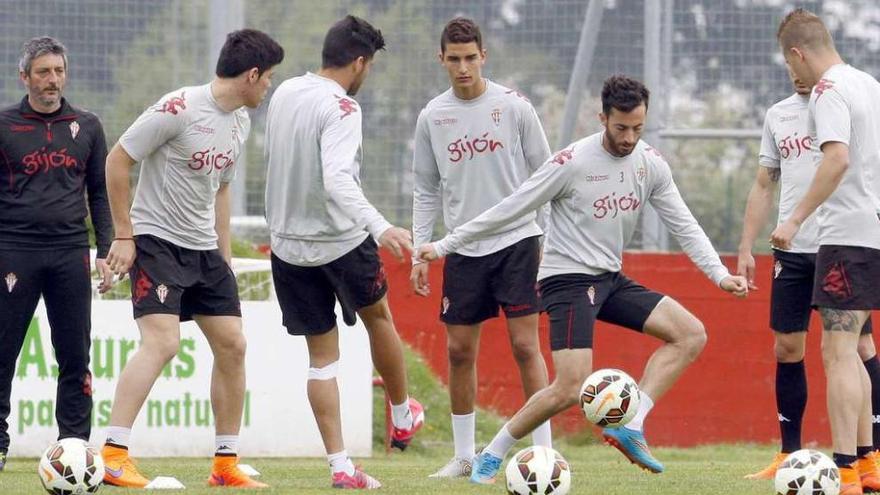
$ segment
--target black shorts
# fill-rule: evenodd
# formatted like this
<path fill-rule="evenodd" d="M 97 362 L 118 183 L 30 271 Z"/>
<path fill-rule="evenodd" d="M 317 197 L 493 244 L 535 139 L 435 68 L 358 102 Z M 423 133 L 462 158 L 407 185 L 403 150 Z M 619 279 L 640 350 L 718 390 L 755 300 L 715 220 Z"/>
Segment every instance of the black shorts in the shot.
<path fill-rule="evenodd" d="M 495 253 L 479 257 L 471 257 L 455 254 L 447 256 L 444 266 L 443 295 L 441 302 L 440 320 L 451 325 L 474 325 L 499 315 L 499 305 L 509 319 L 537 313 L 539 309 L 536 287 L 536 280 L 540 257 L 540 247 L 539 236 L 524 239 Z"/>
<path fill-rule="evenodd" d="M 819 248 L 816 261 L 815 281 L 812 298 L 812 306 L 846 310 L 880 310 L 880 250 L 856 246 L 824 245 Z"/>
<path fill-rule="evenodd" d="M 636 283 L 618 271 L 596 276 L 580 274 L 569 274 L 553 276 L 539 281 L 540 297 L 545 310 L 550 316 L 550 350 L 586 348 L 592 348 L 595 320 L 599 320 L 641 332 L 646 321 L 654 309 L 665 296 Z"/>
<path fill-rule="evenodd" d="M 273 254 L 271 260 L 273 279 L 276 293 L 282 312 L 283 324 L 291 335 L 320 335 L 336 327 L 335 303 L 338 298 L 342 308 L 343 319 L 348 326 L 356 323 L 356 311 L 380 301 L 387 292 L 386 276 L 376 243 L 369 237 L 356 248 L 330 263 L 312 267 L 302 267 L 287 263 Z"/>
<path fill-rule="evenodd" d="M 151 235 L 135 236 L 136 258 L 130 270 L 133 310 L 135 319 L 148 314 L 178 314 L 181 321 L 191 320 L 193 315 L 216 316 L 241 316 L 240 303 L 236 279 L 233 272 L 218 250 L 191 250 Z"/>
<path fill-rule="evenodd" d="M 812 308 L 811 300 L 814 284 L 816 255 L 811 253 L 797 253 L 774 250 L 773 277 L 771 291 L 770 324 L 771 329 L 780 333 L 793 333 L 807 331 Z M 862 329 L 862 334 L 870 334 L 872 330 L 871 320 L 869 317 Z"/>

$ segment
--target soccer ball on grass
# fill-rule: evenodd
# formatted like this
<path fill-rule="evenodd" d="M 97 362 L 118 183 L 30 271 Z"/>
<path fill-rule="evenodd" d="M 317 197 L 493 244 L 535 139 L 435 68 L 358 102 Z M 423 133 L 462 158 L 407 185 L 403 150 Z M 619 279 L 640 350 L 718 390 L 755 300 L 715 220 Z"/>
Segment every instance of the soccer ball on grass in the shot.
<path fill-rule="evenodd" d="M 530 446 L 516 453 L 508 462 L 505 473 L 507 490 L 509 495 L 529 495 L 533 494 L 554 495 L 564 495 L 568 493 L 571 485 L 571 472 L 569 464 L 558 452 L 551 448 L 540 446 Z"/>
<path fill-rule="evenodd" d="M 840 477 L 838 469 L 832 460 L 824 454 L 816 450 L 802 449 L 792 453 L 780 464 L 775 476 L 775 490 L 778 495 L 838 495 L 840 490 Z"/>
<path fill-rule="evenodd" d="M 43 486 L 48 493 L 55 495 L 83 495 L 97 492 L 103 480 L 104 472 L 104 463 L 100 454 L 83 440 L 76 438 L 65 438 L 48 447 L 41 457 L 39 463 L 38 472 Z"/>

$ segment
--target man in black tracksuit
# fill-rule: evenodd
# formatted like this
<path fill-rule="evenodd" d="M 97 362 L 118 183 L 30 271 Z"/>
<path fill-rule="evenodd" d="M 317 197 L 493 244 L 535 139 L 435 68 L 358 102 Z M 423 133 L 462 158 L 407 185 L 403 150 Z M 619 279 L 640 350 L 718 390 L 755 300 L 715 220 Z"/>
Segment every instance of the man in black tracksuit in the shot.
<path fill-rule="evenodd" d="M 85 220 L 90 211 L 97 241 L 97 269 L 103 280 L 99 288 L 103 293 L 111 287 L 112 276 L 104 261 L 112 240 L 112 225 L 105 187 L 104 165 L 107 152 L 103 129 L 97 116 L 69 105 L 62 96 L 67 66 L 66 49 L 54 38 L 42 37 L 25 42 L 20 66 L 20 77 L 29 92 L 21 102 L 0 111 L 0 275 L 0 471 L 5 463 L 9 445 L 8 422 L 11 388 L 17 359 L 40 296 L 44 298 L 59 371 L 56 410 L 59 438 L 72 437 L 89 439 L 92 407 L 91 376 L 89 369 L 91 288 L 88 232 Z"/>

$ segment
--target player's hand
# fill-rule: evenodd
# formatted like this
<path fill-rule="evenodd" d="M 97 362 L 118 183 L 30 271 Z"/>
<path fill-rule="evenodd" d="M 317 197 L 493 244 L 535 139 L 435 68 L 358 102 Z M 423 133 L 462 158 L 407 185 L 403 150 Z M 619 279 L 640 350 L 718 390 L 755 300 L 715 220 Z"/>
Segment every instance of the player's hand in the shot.
<path fill-rule="evenodd" d="M 745 277 L 736 275 L 738 276 L 729 276 L 723 279 L 720 283 L 720 288 L 741 298 L 747 296 L 749 289 L 748 283 Z"/>
<path fill-rule="evenodd" d="M 791 241 L 797 233 L 800 226 L 790 220 L 788 220 L 776 228 L 771 234 L 770 245 L 776 248 L 786 250 L 791 248 Z"/>
<path fill-rule="evenodd" d="M 430 294 L 430 287 L 428 282 L 429 272 L 429 264 L 421 261 L 420 263 L 413 265 L 410 280 L 412 288 L 417 295 L 425 297 Z"/>
<path fill-rule="evenodd" d="M 411 256 L 413 253 L 412 239 L 410 231 L 399 227 L 391 227 L 383 232 L 378 241 L 380 245 L 390 250 L 398 260 L 403 261 L 404 255 Z"/>
<path fill-rule="evenodd" d="M 755 260 L 751 252 L 752 251 L 740 251 L 739 254 L 737 264 L 737 274 L 746 278 L 749 290 L 757 290 L 758 288 L 755 283 Z"/>
<path fill-rule="evenodd" d="M 129 271 L 136 257 L 135 241 L 131 240 L 114 240 L 111 245 L 106 262 L 112 272 L 117 275 L 117 279 L 121 281 Z"/>
<path fill-rule="evenodd" d="M 101 278 L 101 282 L 98 286 L 99 293 L 104 294 L 112 288 L 113 282 L 113 273 L 110 269 L 105 259 L 99 259 L 101 258 L 95 260 L 95 267 L 98 274 Z"/>
<path fill-rule="evenodd" d="M 439 256 L 434 247 L 430 242 L 421 246 L 418 251 L 417 257 L 420 261 L 429 262 L 439 259 Z"/>

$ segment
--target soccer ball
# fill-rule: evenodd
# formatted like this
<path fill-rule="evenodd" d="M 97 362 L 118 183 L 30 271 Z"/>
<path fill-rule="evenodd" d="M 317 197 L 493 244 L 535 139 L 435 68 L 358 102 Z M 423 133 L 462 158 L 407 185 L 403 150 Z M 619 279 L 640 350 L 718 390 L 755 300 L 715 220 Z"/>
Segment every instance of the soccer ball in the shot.
<path fill-rule="evenodd" d="M 803 449 L 791 453 L 780 465 L 775 476 L 775 488 L 777 495 L 838 495 L 840 490 L 840 477 L 838 469 L 832 460 L 824 454 L 815 450 Z"/>
<path fill-rule="evenodd" d="M 551 448 L 540 446 L 531 446 L 516 453 L 509 461 L 505 471 L 508 494 L 513 495 L 550 494 L 563 495 L 568 494 L 571 484 L 571 472 L 569 464 L 558 452 Z"/>
<path fill-rule="evenodd" d="M 587 420 L 601 427 L 618 428 L 632 420 L 638 409 L 640 401 L 640 391 L 635 381 L 625 372 L 615 369 L 601 369 L 591 374 L 584 382 L 581 388 L 580 404 Z"/>
<path fill-rule="evenodd" d="M 103 480 L 104 472 L 104 463 L 100 454 L 83 440 L 76 438 L 65 438 L 47 448 L 41 457 L 39 463 L 38 472 L 43 486 L 48 493 L 55 495 L 81 495 L 97 492 Z"/>

